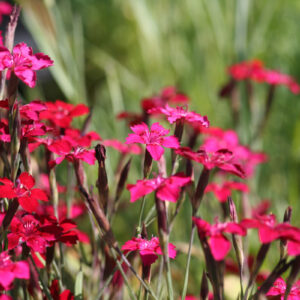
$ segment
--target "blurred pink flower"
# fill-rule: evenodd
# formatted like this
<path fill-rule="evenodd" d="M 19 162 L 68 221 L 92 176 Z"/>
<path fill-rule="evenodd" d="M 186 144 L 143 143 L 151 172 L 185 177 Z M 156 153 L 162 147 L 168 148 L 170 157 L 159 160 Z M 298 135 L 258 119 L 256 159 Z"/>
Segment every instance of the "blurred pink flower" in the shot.
<path fill-rule="evenodd" d="M 280 296 L 280 300 L 284 300 L 285 293 L 286 289 L 286 284 L 283 278 L 279 277 L 275 282 L 273 286 L 267 293 L 266 296 L 268 296 L 268 298 L 271 298 L 271 296 Z M 298 280 L 298 281 L 294 283 L 287 298 L 289 300 L 299 300 L 300 298 L 300 280 Z"/>

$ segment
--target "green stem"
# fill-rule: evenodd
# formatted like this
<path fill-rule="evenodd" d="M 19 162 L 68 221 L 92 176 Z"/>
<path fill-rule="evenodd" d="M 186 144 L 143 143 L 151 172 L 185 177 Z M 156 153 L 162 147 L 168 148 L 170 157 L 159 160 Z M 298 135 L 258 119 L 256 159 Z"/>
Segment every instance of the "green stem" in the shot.
<path fill-rule="evenodd" d="M 196 226 L 193 222 L 190 238 L 188 252 L 188 254 L 186 268 L 184 280 L 183 290 L 182 293 L 182 298 L 180 299 L 185 299 L 187 291 L 187 288 L 189 276 L 189 271 L 191 255 L 191 250 L 193 243 Z"/>
<path fill-rule="evenodd" d="M 140 208 L 139 219 L 138 223 L 137 232 L 139 234 L 141 234 L 142 226 L 142 221 L 145 205 L 145 195 L 142 199 L 141 207 Z"/>

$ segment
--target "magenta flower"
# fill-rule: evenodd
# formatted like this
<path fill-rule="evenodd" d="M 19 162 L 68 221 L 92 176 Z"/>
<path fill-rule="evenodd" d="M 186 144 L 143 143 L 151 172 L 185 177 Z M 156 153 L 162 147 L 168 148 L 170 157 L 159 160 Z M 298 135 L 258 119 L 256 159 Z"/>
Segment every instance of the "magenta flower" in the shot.
<path fill-rule="evenodd" d="M 6 69 L 10 71 L 14 72 L 17 77 L 30 87 L 33 88 L 36 83 L 36 71 L 49 67 L 53 65 L 53 61 L 46 55 L 42 53 L 33 54 L 31 48 L 24 43 L 19 43 L 14 47 L 12 55 L 6 47 L 0 47 L 0 70 L 2 71 Z"/>
<path fill-rule="evenodd" d="M 260 242 L 264 244 L 269 243 L 277 239 L 284 239 L 294 241 L 300 243 L 300 229 L 294 227 L 287 223 L 281 223 L 277 224 L 275 215 L 272 214 L 268 215 L 256 215 L 256 217 L 252 219 L 244 219 L 239 223 L 246 228 L 257 228 L 259 236 Z"/>
<path fill-rule="evenodd" d="M 131 129 L 134 133 L 129 135 L 126 139 L 126 144 L 138 143 L 146 145 L 146 148 L 152 157 L 156 161 L 160 159 L 164 152 L 164 148 L 163 147 L 176 149 L 179 148 L 179 144 L 178 139 L 174 136 L 165 136 L 170 132 L 158 123 L 152 124 L 150 131 L 145 123 L 143 123 L 136 125 L 132 126 Z"/>
<path fill-rule="evenodd" d="M 274 295 L 275 296 L 279 296 L 277 297 L 281 300 L 284 300 L 284 298 L 286 290 L 286 284 L 283 278 L 279 277 L 274 283 L 273 287 L 270 289 L 266 295 L 269 298 L 275 299 Z M 289 300 L 299 300 L 300 298 L 300 280 L 298 280 L 298 281 L 294 283 L 287 298 Z"/>
<path fill-rule="evenodd" d="M 12 11 L 13 8 L 11 4 L 5 1 L 1 1 L 0 4 L 0 24 L 1 24 L 3 19 L 3 15 L 10 15 Z"/>
<path fill-rule="evenodd" d="M 134 144 L 132 145 L 123 144 L 123 143 L 116 139 L 112 139 L 110 140 L 106 140 L 102 141 L 102 144 L 107 147 L 111 147 L 119 151 L 120 153 L 125 154 L 137 154 L 135 155 L 141 154 L 141 148 L 138 146 Z"/>
<path fill-rule="evenodd" d="M 164 178 L 160 176 L 156 177 L 157 178 L 147 180 L 147 179 L 142 180 L 138 180 L 135 185 L 129 184 L 128 183 L 127 188 L 131 194 L 131 202 L 134 202 L 140 198 L 156 190 L 156 195 L 158 199 L 165 201 L 176 202 L 179 197 L 181 188 L 191 182 L 191 177 L 184 177 L 183 173 L 179 173 L 168 178 Z"/>
<path fill-rule="evenodd" d="M 168 121 L 172 124 L 179 120 L 182 120 L 198 126 L 209 127 L 209 122 L 206 116 L 204 116 L 204 117 L 197 113 L 188 111 L 188 110 L 183 107 L 178 106 L 175 108 L 170 107 L 167 103 L 164 107 L 159 107 L 153 108 L 149 110 L 148 111 L 149 114 L 156 114 L 158 113 L 163 114 L 167 117 Z"/>
<path fill-rule="evenodd" d="M 15 262 L 11 261 L 11 259 L 7 251 L 3 251 L 5 252 L 0 253 L 0 289 L 9 290 L 15 278 L 24 279 L 29 279 L 30 277 L 29 266 L 27 262 L 25 261 L 21 261 Z"/>
<path fill-rule="evenodd" d="M 249 189 L 247 185 L 243 183 L 239 182 L 231 181 L 225 181 L 220 185 L 213 183 L 208 184 L 205 190 L 205 193 L 212 192 L 213 192 L 217 199 L 221 202 L 226 202 L 228 197 L 232 195 L 231 194 L 232 190 L 238 190 L 248 194 L 249 190 Z"/>
<path fill-rule="evenodd" d="M 244 227 L 237 223 L 232 222 L 222 223 L 216 222 L 216 224 L 211 225 L 207 222 L 201 218 L 193 217 L 193 221 L 197 226 L 199 238 L 202 240 L 208 237 L 208 243 L 212 254 L 215 260 L 220 261 L 218 260 L 223 260 L 230 250 L 231 244 L 228 239 L 224 235 L 224 233 L 229 233 L 244 236 L 246 235 L 246 231 Z"/>
<path fill-rule="evenodd" d="M 47 110 L 42 112 L 41 111 L 40 118 L 43 119 L 49 120 L 54 127 L 68 128 L 70 125 L 74 117 L 81 116 L 89 113 L 89 109 L 86 105 L 82 104 L 75 105 L 61 101 L 62 100 L 57 100 L 54 102 L 46 102 Z"/>
<path fill-rule="evenodd" d="M 23 172 L 18 178 L 16 182 L 16 186 L 14 186 L 13 182 L 6 178 L 1 178 L 0 181 L 1 185 L 0 186 L 0 198 L 6 198 L 10 199 L 17 198 L 19 203 L 23 209 L 29 212 L 33 212 L 37 210 L 38 205 L 38 200 L 44 201 L 48 201 L 48 198 L 45 192 L 37 188 L 33 188 L 35 184 L 35 180 L 29 173 Z"/>
<path fill-rule="evenodd" d="M 233 153 L 227 149 L 219 149 L 215 151 L 210 151 L 205 149 L 205 147 L 201 147 L 197 152 L 192 151 L 189 147 L 182 147 L 176 151 L 176 153 L 188 159 L 193 160 L 197 162 L 202 164 L 206 169 L 210 170 L 216 167 L 226 172 L 228 172 L 240 177 L 243 178 L 245 177 L 244 170 L 239 164 L 235 162 Z"/>
<path fill-rule="evenodd" d="M 162 107 L 166 105 L 164 104 L 171 103 L 177 104 L 182 103 L 186 104 L 185 103 L 189 102 L 189 98 L 185 95 L 181 93 L 178 93 L 175 87 L 173 86 L 169 86 L 164 88 L 158 96 L 155 96 L 150 98 L 146 98 L 142 100 L 141 104 L 144 111 L 146 112 L 150 109 L 157 107 Z"/>
<path fill-rule="evenodd" d="M 156 236 L 150 239 L 152 240 L 148 240 L 140 238 L 133 238 L 125 243 L 122 247 L 122 250 L 126 253 L 130 252 L 131 251 L 139 251 L 143 264 L 144 265 L 150 265 L 155 262 L 158 257 L 158 255 L 162 255 L 162 252 L 160 246 L 159 240 Z M 175 247 L 173 244 L 169 243 L 168 247 L 168 251 L 169 257 L 174 259 L 176 256 L 176 252 Z"/>
<path fill-rule="evenodd" d="M 290 89 L 291 92 L 295 94 L 300 94 L 300 86 L 295 80 L 295 79 L 288 75 L 275 70 L 265 69 L 262 61 L 256 60 L 251 61 L 245 61 L 234 65 L 229 68 L 229 72 L 232 77 L 236 80 L 244 80 L 248 79 L 253 80 L 259 82 L 265 82 L 271 85 L 283 85 Z"/>

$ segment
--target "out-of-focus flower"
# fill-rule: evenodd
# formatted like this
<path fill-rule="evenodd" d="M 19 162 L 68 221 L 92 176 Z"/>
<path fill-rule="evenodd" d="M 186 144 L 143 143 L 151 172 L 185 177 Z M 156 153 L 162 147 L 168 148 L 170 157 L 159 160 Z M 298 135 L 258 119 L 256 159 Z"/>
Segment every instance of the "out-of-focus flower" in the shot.
<path fill-rule="evenodd" d="M 267 293 L 266 296 L 268 296 L 269 299 L 274 298 L 274 296 L 279 296 L 281 300 L 285 300 L 284 299 L 286 288 L 286 284 L 282 277 L 278 278 L 277 278 L 274 284 L 271 288 Z M 300 299 L 300 280 L 298 280 L 292 287 L 289 294 L 287 298 L 289 300 L 293 300 Z"/>
<path fill-rule="evenodd" d="M 67 103 L 60 100 L 56 100 L 55 102 L 45 102 L 47 109 L 46 111 L 41 112 L 40 117 L 42 119 L 44 119 L 49 120 L 54 127 L 68 128 L 70 125 L 74 117 L 81 116 L 89 113 L 89 108 L 84 104 L 72 105 L 74 104 Z"/>
<path fill-rule="evenodd" d="M 241 191 L 245 193 L 249 193 L 249 189 L 247 185 L 243 183 L 239 182 L 231 181 L 225 181 L 220 185 L 213 183 L 208 184 L 205 190 L 205 193 L 212 192 L 213 192 L 217 199 L 221 202 L 226 202 L 228 197 L 232 195 L 231 194 L 232 190 L 236 190 Z"/>
<path fill-rule="evenodd" d="M 216 167 L 226 172 L 228 172 L 243 178 L 245 177 L 243 168 L 234 160 L 234 154 L 229 150 L 224 148 L 220 148 L 217 150 L 212 151 L 202 146 L 197 152 L 192 151 L 189 147 L 182 147 L 176 150 L 177 154 L 189 159 L 190 159 L 202 164 L 206 169 L 210 170 Z"/>
<path fill-rule="evenodd" d="M 141 148 L 138 146 L 134 144 L 130 145 L 124 144 L 118 140 L 116 139 L 112 139 L 110 140 L 106 140 L 102 141 L 102 144 L 107 147 L 111 147 L 117 150 L 123 154 L 137 154 L 135 155 L 141 154 Z"/>
<path fill-rule="evenodd" d="M 125 243 L 122 247 L 122 250 L 126 253 L 130 252 L 131 251 L 139 251 L 142 261 L 144 265 L 150 265 L 155 262 L 158 257 L 158 255 L 162 255 L 162 252 L 160 246 L 159 239 L 156 237 L 154 237 L 150 240 L 139 238 L 133 238 Z M 169 243 L 168 247 L 168 251 L 169 257 L 174 259 L 176 256 L 176 252 L 175 247 L 173 244 Z"/>
<path fill-rule="evenodd" d="M 13 8 L 11 4 L 5 1 L 0 1 L 0 24 L 1 24 L 3 19 L 3 15 L 10 15 L 12 11 Z"/>
<path fill-rule="evenodd" d="M 220 261 L 218 260 L 223 260 L 230 250 L 231 244 L 228 239 L 224 235 L 224 233 L 229 233 L 244 236 L 246 235 L 246 231 L 244 227 L 237 223 L 232 222 L 222 223 L 217 222 L 212 225 L 202 219 L 197 217 L 192 217 L 193 221 L 197 226 L 199 238 L 202 239 L 209 238 L 208 243 L 212 254 L 215 260 Z"/>
<path fill-rule="evenodd" d="M 296 94 L 300 94 L 300 87 L 294 78 L 288 75 L 275 70 L 266 69 L 262 61 L 256 60 L 250 61 L 244 61 L 240 63 L 232 65 L 229 69 L 230 75 L 236 80 L 243 80 L 248 79 L 253 80 L 259 82 L 265 82 L 271 85 L 283 85 L 287 87 L 292 93 Z"/>
<path fill-rule="evenodd" d="M 138 143 L 146 145 L 146 148 L 154 160 L 159 160 L 164 152 L 164 148 L 162 147 L 177 149 L 179 145 L 178 139 L 174 136 L 165 136 L 170 132 L 158 123 L 152 124 L 150 131 L 145 123 L 143 123 L 136 125 L 132 126 L 131 129 L 134 133 L 129 135 L 126 139 L 126 144 Z"/>
<path fill-rule="evenodd" d="M 11 285 L 13 282 L 15 278 L 24 279 L 29 279 L 30 277 L 29 267 L 27 262 L 23 261 L 13 262 L 10 257 L 7 251 L 3 251 L 5 252 L 0 253 L 0 288 L 6 290 L 10 289 Z M 1 295 L 0 298 L 1 300 Z"/>
<path fill-rule="evenodd" d="M 13 49 L 12 55 L 9 50 L 5 46 L 0 47 L 0 71 L 7 69 L 15 74 L 16 76 L 30 87 L 33 88 L 36 83 L 36 71 L 49 67 L 53 65 L 53 61 L 46 55 L 42 53 L 32 54 L 32 48 L 27 46 L 25 43 L 18 43 Z"/>
<path fill-rule="evenodd" d="M 46 194 L 43 190 L 37 188 L 33 188 L 35 184 L 35 180 L 29 173 L 24 172 L 21 173 L 16 182 L 16 186 L 14 186 L 13 182 L 6 178 L 1 178 L 0 181 L 1 185 L 0 186 L 0 197 L 3 198 L 9 198 L 7 199 L 17 198 L 19 203 L 23 209 L 29 212 L 33 212 L 37 210 L 38 205 L 38 200 L 47 201 L 49 200 Z"/>
<path fill-rule="evenodd" d="M 53 300 L 74 300 L 74 296 L 71 292 L 71 291 L 67 289 L 60 293 L 60 289 L 58 280 L 56 279 L 55 278 L 52 282 L 50 289 L 51 297 L 52 295 Z"/>
<path fill-rule="evenodd" d="M 168 178 L 164 178 L 160 176 L 156 177 L 157 178 L 147 180 L 147 179 L 142 180 L 138 180 L 136 184 L 134 185 L 131 184 L 127 185 L 127 189 L 131 192 L 131 202 L 134 202 L 140 198 L 156 190 L 156 195 L 158 199 L 165 201 L 176 202 L 179 198 L 181 187 L 190 183 L 191 179 L 190 177 L 185 177 L 183 174 L 179 173 Z"/>
<path fill-rule="evenodd" d="M 163 114 L 167 117 L 168 121 L 172 124 L 179 120 L 182 120 L 197 126 L 209 127 L 209 122 L 206 116 L 201 116 L 200 114 L 193 112 L 188 111 L 186 108 L 178 106 L 175 108 L 170 107 L 167 103 L 164 107 L 158 107 L 148 110 L 149 115 L 150 114 L 154 113 L 155 114 L 159 114 L 157 113 Z"/>

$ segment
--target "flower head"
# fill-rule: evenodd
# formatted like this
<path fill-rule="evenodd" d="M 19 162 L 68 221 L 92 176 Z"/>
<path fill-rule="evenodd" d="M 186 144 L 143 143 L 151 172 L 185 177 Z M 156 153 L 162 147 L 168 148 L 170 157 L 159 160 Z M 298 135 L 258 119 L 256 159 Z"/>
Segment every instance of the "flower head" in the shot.
<path fill-rule="evenodd" d="M 29 266 L 27 262 L 23 261 L 13 262 L 10 257 L 7 251 L 3 251 L 5 252 L 0 253 L 0 288 L 7 290 L 9 289 L 15 278 L 25 279 L 29 279 L 30 277 Z"/>
<path fill-rule="evenodd" d="M 234 190 L 238 190 L 248 194 L 249 190 L 249 189 L 247 185 L 243 183 L 239 182 L 231 181 L 225 181 L 220 185 L 213 183 L 208 184 L 205 190 L 205 193 L 212 192 L 213 192 L 217 199 L 221 202 L 226 202 L 228 197 L 231 196 L 231 191 Z"/>
<path fill-rule="evenodd" d="M 140 198 L 156 190 L 156 195 L 158 199 L 165 201 L 176 202 L 179 197 L 180 193 L 181 187 L 186 185 L 191 182 L 191 177 L 185 177 L 183 174 L 179 173 L 168 178 L 164 178 L 160 176 L 158 176 L 155 178 L 147 180 L 147 179 L 142 180 L 138 180 L 136 184 L 134 185 L 131 184 L 127 185 L 127 189 L 131 192 L 131 202 L 134 202 Z"/>
<path fill-rule="evenodd" d="M 178 139 L 174 136 L 165 136 L 170 132 L 158 123 L 152 124 L 150 131 L 145 123 L 142 123 L 137 125 L 132 126 L 131 129 L 134 133 L 129 135 L 126 139 L 126 144 L 138 143 L 146 145 L 146 148 L 154 160 L 159 160 L 164 153 L 164 149 L 163 147 L 176 149 L 179 148 L 179 144 Z"/>
<path fill-rule="evenodd" d="M 33 88 L 36 83 L 36 71 L 49 67 L 53 65 L 53 61 L 46 55 L 42 53 L 33 54 L 31 48 L 24 43 L 18 43 L 13 49 L 12 55 L 9 50 L 5 46 L 0 47 L 0 71 L 7 69 L 12 72 L 21 80 L 30 87 Z"/>
<path fill-rule="evenodd" d="M 126 253 L 130 252 L 131 251 L 139 251 L 142 261 L 144 265 L 150 265 L 155 262 L 158 257 L 158 255 L 162 255 L 162 252 L 160 246 L 159 239 L 156 237 L 154 237 L 149 240 L 141 238 L 133 238 L 125 243 L 122 247 L 122 250 Z M 169 257 L 171 258 L 175 258 L 176 256 L 176 252 L 175 247 L 173 244 L 169 243 L 168 248 Z"/>
<path fill-rule="evenodd" d="M 29 212 L 33 212 L 37 210 L 38 205 L 38 200 L 47 201 L 49 200 L 46 194 L 42 189 L 34 188 L 35 182 L 34 178 L 28 173 L 24 172 L 21 173 L 16 182 L 16 185 L 14 186 L 13 182 L 6 178 L 1 178 L 0 181 L 1 185 L 0 186 L 0 197 L 3 198 L 9 198 L 7 199 L 17 198 L 19 203 L 23 209 Z"/>
<path fill-rule="evenodd" d="M 279 296 L 281 300 L 284 300 L 285 298 L 285 294 L 287 286 L 283 278 L 279 277 L 280 278 L 277 278 L 270 290 L 267 292 L 266 297 L 267 295 L 269 299 L 270 298 L 273 296 Z M 287 298 L 289 300 L 295 300 L 300 299 L 300 280 L 298 280 L 292 287 L 289 294 Z"/>
<path fill-rule="evenodd" d="M 211 225 L 207 222 L 201 218 L 193 217 L 193 221 L 196 225 L 198 230 L 199 238 L 202 239 L 209 238 L 208 243 L 212 254 L 215 260 L 220 261 L 218 260 L 223 260 L 230 250 L 231 246 L 230 242 L 224 235 L 224 233 L 228 233 L 235 234 L 243 236 L 246 235 L 246 231 L 244 227 L 239 224 L 232 222 L 222 223 L 216 222 L 215 224 Z"/>

